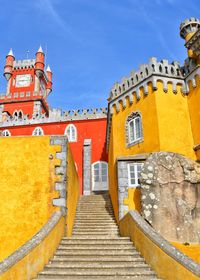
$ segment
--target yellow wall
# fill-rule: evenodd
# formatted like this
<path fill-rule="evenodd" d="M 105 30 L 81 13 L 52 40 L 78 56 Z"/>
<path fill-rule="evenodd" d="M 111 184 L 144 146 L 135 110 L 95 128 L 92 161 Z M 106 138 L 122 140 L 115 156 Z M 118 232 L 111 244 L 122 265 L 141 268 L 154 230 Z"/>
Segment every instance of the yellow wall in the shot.
<path fill-rule="evenodd" d="M 77 205 L 79 197 L 79 189 L 80 191 L 78 175 L 76 169 L 72 154 L 68 144 L 68 150 L 67 163 L 68 161 L 67 168 L 67 222 L 66 220 L 67 226 L 67 236 L 71 236 L 73 228 L 76 212 Z"/>
<path fill-rule="evenodd" d="M 130 237 L 134 244 L 146 261 L 152 268 L 157 274 L 160 278 L 168 280 L 181 280 L 185 279 L 190 280 L 196 280 L 200 278 L 196 276 L 192 273 L 174 259 L 158 247 L 137 225 L 134 221 L 129 213 L 120 221 L 120 232 L 122 236 L 126 236 Z"/>
<path fill-rule="evenodd" d="M 197 84 L 196 88 L 192 88 L 191 84 L 189 84 L 190 86 L 190 91 L 188 95 L 188 105 L 191 121 L 192 131 L 194 139 L 194 145 L 199 145 L 200 143 L 200 109 L 199 111 L 200 105 L 200 79 L 198 75 L 196 78 L 196 84 Z M 198 160 L 200 160 L 200 153 L 197 153 Z"/>
<path fill-rule="evenodd" d="M 128 99 L 126 108 L 124 110 L 121 105 L 119 112 L 114 111 L 112 118 L 109 148 L 109 189 L 114 209 L 115 215 L 118 221 L 118 205 L 117 182 L 117 170 L 116 163 L 117 157 L 153 152 L 164 151 L 179 153 L 196 161 L 196 156 L 193 150 L 194 143 L 187 100 L 187 96 L 181 95 L 181 87 L 177 85 L 177 94 L 173 93 L 172 85 L 168 83 L 168 90 L 166 94 L 163 90 L 163 85 L 161 81 L 157 81 L 157 90 L 153 91 L 151 85 L 148 85 L 149 93 L 146 97 L 141 91 L 141 98 L 138 102 L 135 97 L 133 104 L 130 106 Z M 142 118 L 142 124 L 144 141 L 128 148 L 126 146 L 126 137 L 125 125 L 127 117 L 133 112 L 140 111 Z M 129 210 L 134 209 L 139 209 L 137 205 L 141 204 L 139 203 L 140 197 L 136 191 L 133 198 L 134 191 L 130 191 L 132 192 L 125 202 L 125 205 L 129 205 Z M 195 114 L 194 112 L 195 124 L 198 120 L 198 127 L 200 122 L 200 116 L 197 109 Z M 197 131 L 200 142 L 199 129 Z"/>
<path fill-rule="evenodd" d="M 186 245 L 178 243 L 172 242 L 173 246 L 174 246 L 181 251 L 186 255 L 188 256 L 195 261 L 200 264 L 200 244 L 194 244 Z"/>
<path fill-rule="evenodd" d="M 127 107 L 124 109 L 120 108 L 120 113 L 114 112 L 112 119 L 112 123 L 110 136 L 109 149 L 109 189 L 113 206 L 114 208 L 115 215 L 118 221 L 118 198 L 117 191 L 116 162 L 116 158 L 120 156 L 125 156 L 155 151 L 159 151 L 159 139 L 157 117 L 157 111 L 155 99 L 155 95 L 152 89 L 151 85 L 149 85 L 149 93 L 147 97 L 141 91 L 141 98 L 139 102 L 134 95 L 134 101 L 131 106 L 127 99 Z M 145 141 L 133 146 L 126 148 L 126 140 L 125 125 L 127 117 L 134 111 L 139 111 L 142 116 L 143 134 Z"/>
<path fill-rule="evenodd" d="M 193 150 L 194 143 L 193 138 L 191 127 L 190 117 L 188 109 L 187 97 L 180 93 L 181 86 L 177 86 L 177 92 L 175 95 L 172 90 L 172 84 L 168 84 L 168 92 L 166 93 L 162 90 L 163 86 L 161 82 L 158 82 L 157 85 L 158 89 L 156 95 L 156 101 L 158 124 L 160 144 L 160 151 L 164 151 L 173 152 L 185 155 L 187 157 L 196 160 L 195 154 Z"/>
<path fill-rule="evenodd" d="M 3 280 L 23 280 L 32 279 L 37 276 L 38 272 L 42 270 L 44 266 L 48 263 L 49 260 L 53 255 L 60 242 L 60 241 L 64 234 L 65 226 L 65 222 L 64 217 L 61 217 L 61 218 L 57 224 L 54 228 L 44 240 L 37 246 L 27 255 L 13 266 L 6 272 L 1 275 L 0 274 L 0 279 Z"/>
<path fill-rule="evenodd" d="M 60 161 L 55 159 L 56 152 L 61 150 L 59 146 L 50 146 L 50 137 L 43 136 L 41 137 L 22 137 L 0 138 L 0 177 L 0 228 L 0 261 L 1 261 L 12 253 L 36 234 L 48 220 L 51 216 L 53 212 L 59 209 L 56 207 L 52 206 L 52 199 L 58 197 L 58 193 L 54 189 L 54 184 L 56 179 L 55 174 L 55 164 L 59 164 Z M 53 159 L 49 158 L 52 153 Z"/>
<path fill-rule="evenodd" d="M 128 197 L 124 199 L 124 205 L 128 205 L 129 207 L 129 209 L 133 209 L 138 211 L 139 213 L 141 210 L 141 202 L 140 198 L 141 196 L 141 192 L 140 188 L 129 188 L 128 191 Z M 125 212 L 124 215 L 126 214 Z"/>

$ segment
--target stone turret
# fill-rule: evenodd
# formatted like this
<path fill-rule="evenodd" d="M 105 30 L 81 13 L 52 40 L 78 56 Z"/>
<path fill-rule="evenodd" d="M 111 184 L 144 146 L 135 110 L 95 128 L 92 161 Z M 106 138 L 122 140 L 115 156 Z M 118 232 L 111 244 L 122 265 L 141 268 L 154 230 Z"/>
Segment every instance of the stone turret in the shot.
<path fill-rule="evenodd" d="M 189 18 L 191 19 L 186 19 L 185 21 L 181 23 L 180 28 L 180 34 L 181 38 L 182 38 L 186 41 L 186 45 L 191 38 L 200 28 L 200 21 L 196 18 Z M 188 57 L 190 58 L 194 58 L 195 60 L 195 56 L 192 50 L 186 46 L 188 49 Z"/>
<path fill-rule="evenodd" d="M 7 56 L 6 57 L 6 62 L 4 68 L 4 75 L 7 81 L 11 78 L 13 70 L 13 66 L 15 58 L 13 54 L 12 50 L 11 48 Z"/>
<path fill-rule="evenodd" d="M 43 51 L 41 46 L 40 46 L 36 54 L 35 69 L 36 76 L 39 77 L 43 75 L 44 71 L 45 64 L 44 66 L 45 55 Z"/>
<path fill-rule="evenodd" d="M 180 35 L 184 40 L 185 38 L 186 42 L 190 39 L 195 32 L 200 28 L 200 21 L 196 18 L 189 18 L 191 19 L 187 19 L 181 23 L 180 28 Z"/>

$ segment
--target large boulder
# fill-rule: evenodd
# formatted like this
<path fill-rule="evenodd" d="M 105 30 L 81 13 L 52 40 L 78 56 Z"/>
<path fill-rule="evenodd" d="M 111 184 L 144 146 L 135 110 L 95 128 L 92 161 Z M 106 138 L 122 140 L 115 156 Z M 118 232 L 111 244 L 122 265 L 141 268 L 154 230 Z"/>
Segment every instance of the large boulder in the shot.
<path fill-rule="evenodd" d="M 155 230 L 168 240 L 173 241 L 195 243 L 200 243 L 200 164 L 193 161 L 178 154 L 165 152 L 159 152 L 150 154 L 143 167 L 141 177 L 141 192 L 142 214 L 147 221 L 152 225 Z"/>

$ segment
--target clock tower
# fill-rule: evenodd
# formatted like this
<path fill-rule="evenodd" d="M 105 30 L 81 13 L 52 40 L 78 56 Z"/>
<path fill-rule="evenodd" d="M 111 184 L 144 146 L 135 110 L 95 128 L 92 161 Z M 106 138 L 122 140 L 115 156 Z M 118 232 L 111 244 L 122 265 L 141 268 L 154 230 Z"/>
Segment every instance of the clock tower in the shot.
<path fill-rule="evenodd" d="M 6 60 L 4 70 L 4 75 L 7 81 L 7 87 L 5 95 L 0 96 L 0 108 L 4 115 L 10 118 L 24 118 L 39 118 L 44 115 L 47 116 L 49 115 L 49 109 L 47 101 L 48 96 L 52 90 L 52 73 L 49 65 L 45 71 L 45 55 L 40 45 L 35 58 L 36 59 L 16 60 L 11 49 L 6 57 Z"/>

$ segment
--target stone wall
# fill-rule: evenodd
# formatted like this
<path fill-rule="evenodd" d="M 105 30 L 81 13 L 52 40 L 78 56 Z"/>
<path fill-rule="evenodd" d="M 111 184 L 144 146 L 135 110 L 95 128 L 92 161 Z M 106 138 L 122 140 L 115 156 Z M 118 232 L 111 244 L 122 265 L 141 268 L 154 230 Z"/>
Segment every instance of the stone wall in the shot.
<path fill-rule="evenodd" d="M 144 165 L 141 176 L 141 190 L 142 214 L 144 217 L 156 230 L 159 233 L 167 239 L 173 241 L 195 243 L 200 243 L 200 165 L 197 163 L 178 154 L 165 152 L 160 152 L 158 153 L 153 153 L 149 156 Z"/>

